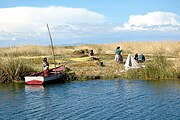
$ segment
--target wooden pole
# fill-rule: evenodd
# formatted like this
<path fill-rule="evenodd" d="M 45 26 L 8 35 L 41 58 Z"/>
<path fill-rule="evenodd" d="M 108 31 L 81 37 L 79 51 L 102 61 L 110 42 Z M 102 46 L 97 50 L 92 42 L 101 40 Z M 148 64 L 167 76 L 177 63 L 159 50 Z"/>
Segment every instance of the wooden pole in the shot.
<path fill-rule="evenodd" d="M 49 36 L 51 43 L 52 52 L 54 64 L 55 69 L 56 67 L 55 59 L 54 50 L 53 43 L 50 31 L 48 24 L 47 23 L 47 27 L 49 35 Z M 56 73 L 56 68 L 55 70 L 55 75 Z"/>

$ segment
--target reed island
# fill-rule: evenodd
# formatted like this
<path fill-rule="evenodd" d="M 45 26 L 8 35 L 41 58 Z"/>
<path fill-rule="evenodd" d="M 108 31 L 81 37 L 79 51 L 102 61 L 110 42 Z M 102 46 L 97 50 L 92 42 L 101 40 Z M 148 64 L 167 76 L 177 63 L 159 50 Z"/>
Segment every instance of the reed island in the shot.
<path fill-rule="evenodd" d="M 114 78 L 123 79 L 146 79 L 150 80 L 163 79 L 180 79 L 180 41 L 164 41 L 160 42 L 123 42 L 108 44 L 87 44 L 76 46 L 54 46 L 55 60 L 55 64 L 58 66 L 65 65 L 68 70 L 65 75 L 64 80 L 65 82 L 75 80 L 103 79 L 116 79 Z M 51 48 L 51 46 L 31 45 L 20 45 L 18 46 L 4 47 L 0 48 L 0 67 L 1 65 L 0 74 L 0 83 L 22 82 L 24 81 L 24 77 L 38 71 L 42 71 L 42 60 L 44 57 L 48 58 L 51 69 L 54 65 Z M 134 57 L 136 53 L 140 54 L 144 54 L 146 59 L 144 62 L 138 64 L 143 67 L 139 69 L 130 69 L 125 72 L 124 63 L 129 53 Z M 123 58 L 123 62 L 119 63 L 114 61 L 116 47 L 119 46 L 123 50 L 122 54 Z M 93 51 L 93 56 L 88 54 Z"/>

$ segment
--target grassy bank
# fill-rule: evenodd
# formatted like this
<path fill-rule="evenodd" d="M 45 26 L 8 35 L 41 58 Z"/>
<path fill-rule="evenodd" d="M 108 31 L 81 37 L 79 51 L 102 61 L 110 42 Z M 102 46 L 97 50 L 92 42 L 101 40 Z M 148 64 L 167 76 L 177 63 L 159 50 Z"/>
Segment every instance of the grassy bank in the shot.
<path fill-rule="evenodd" d="M 141 69 L 133 70 L 135 69 L 129 70 L 125 75 L 124 73 L 124 78 L 135 79 L 154 79 L 152 80 L 161 79 L 180 79 L 180 62 L 178 61 L 167 60 L 167 58 L 160 53 L 157 53 L 153 55 L 153 59 L 147 63 L 146 62 L 146 67 Z"/>
<path fill-rule="evenodd" d="M 23 61 L 20 59 L 10 57 L 6 57 L 0 64 L 1 67 L 0 72 L 0 82 L 2 83 L 6 83 L 19 82 L 24 79 L 24 78 L 26 75 L 30 75 L 32 73 L 36 71 L 32 68 L 32 66 L 26 64 L 25 61 Z"/>
<path fill-rule="evenodd" d="M 176 41 L 168 41 L 166 42 L 127 42 L 108 44 L 95 45 L 91 44 L 90 45 L 72 46 L 55 46 L 56 62 L 58 64 L 64 64 L 74 71 L 79 80 L 94 79 L 112 79 L 117 78 L 140 79 L 180 79 L 180 73 L 180 42 Z M 29 70 L 28 75 L 32 70 L 41 71 L 41 65 L 43 57 L 47 57 L 51 66 L 49 67 L 53 67 L 53 62 L 51 54 L 51 47 L 47 46 L 27 45 L 23 45 L 21 46 L 0 48 L 0 56 L 1 64 L 5 70 L 2 69 L 0 75 L 0 81 L 10 81 L 17 80 L 23 77 Z M 123 53 L 124 61 L 126 60 L 128 54 L 134 55 L 136 53 L 140 54 L 143 53 L 147 60 L 143 63 L 139 63 L 147 67 L 141 69 L 135 70 L 131 70 L 122 73 L 118 71 L 124 70 L 124 64 L 119 64 L 114 62 L 114 53 L 117 46 L 119 46 L 123 49 Z M 94 53 L 94 57 L 88 57 L 88 51 L 93 49 Z M 4 80 L 4 75 L 6 75 L 7 77 L 7 73 L 9 74 L 8 76 L 14 76 L 9 78 L 8 80 Z M 21 73 L 19 70 L 18 76 L 16 71 L 18 71 L 19 65 L 23 68 Z M 17 63 L 13 63 L 16 65 L 12 65 L 13 58 L 17 59 Z M 7 61 L 5 58 L 10 58 L 7 63 Z M 12 72 L 5 72 L 3 71 L 10 71 L 10 68 Z M 99 64 L 103 62 L 103 66 Z M 26 61 L 25 64 L 21 61 Z M 30 67 L 26 65 L 32 66 Z"/>

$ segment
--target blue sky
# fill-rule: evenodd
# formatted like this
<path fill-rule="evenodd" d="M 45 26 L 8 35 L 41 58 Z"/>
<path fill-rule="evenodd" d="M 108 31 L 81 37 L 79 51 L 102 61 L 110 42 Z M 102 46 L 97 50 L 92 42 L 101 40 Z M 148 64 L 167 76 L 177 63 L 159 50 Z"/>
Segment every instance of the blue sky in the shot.
<path fill-rule="evenodd" d="M 127 41 L 149 41 L 172 40 L 180 40 L 180 0 L 150 0 L 146 1 L 142 0 L 76 0 L 10 0 L 1 0 L 0 9 L 0 17 L 1 15 L 0 24 L 0 46 L 7 46 L 23 44 L 37 44 L 48 45 L 48 36 L 46 27 L 46 23 L 49 24 L 54 42 L 55 45 L 65 44 L 80 43 L 107 43 Z"/>

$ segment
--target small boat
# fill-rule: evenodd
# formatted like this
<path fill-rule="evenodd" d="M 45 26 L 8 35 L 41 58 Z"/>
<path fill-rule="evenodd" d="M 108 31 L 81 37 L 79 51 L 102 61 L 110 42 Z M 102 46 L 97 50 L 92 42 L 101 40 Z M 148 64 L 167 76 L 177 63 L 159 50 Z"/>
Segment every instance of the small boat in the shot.
<path fill-rule="evenodd" d="M 49 70 L 48 72 L 48 76 L 44 76 L 44 72 L 38 72 L 33 74 L 29 76 L 26 76 L 25 79 L 26 84 L 31 85 L 40 85 L 50 83 L 56 83 L 54 82 L 58 83 L 63 82 L 63 76 L 65 72 L 66 68 L 64 65 L 62 66 L 60 66 Z"/>
<path fill-rule="evenodd" d="M 49 37 L 51 42 L 52 52 L 54 63 L 54 68 L 49 70 L 48 71 L 48 76 L 46 76 L 45 77 L 44 72 L 38 72 L 33 74 L 29 76 L 26 76 L 25 79 L 26 84 L 33 85 L 39 85 L 47 83 L 58 82 L 63 82 L 63 79 L 62 79 L 64 72 L 65 74 L 66 67 L 64 65 L 57 67 L 56 66 L 55 57 L 54 52 L 53 43 L 50 31 L 48 24 L 47 23 L 48 34 L 49 32 Z"/>

